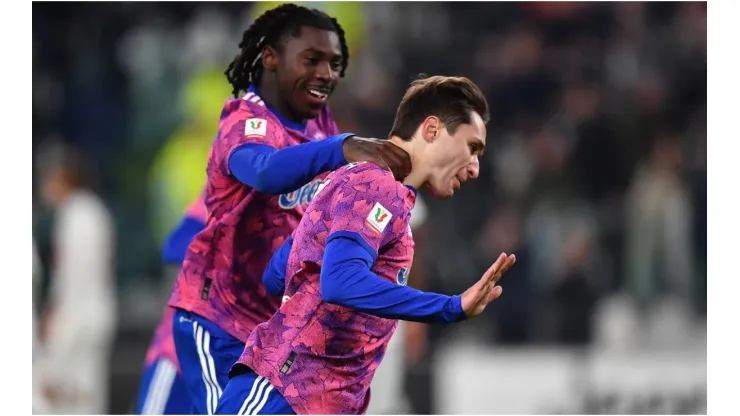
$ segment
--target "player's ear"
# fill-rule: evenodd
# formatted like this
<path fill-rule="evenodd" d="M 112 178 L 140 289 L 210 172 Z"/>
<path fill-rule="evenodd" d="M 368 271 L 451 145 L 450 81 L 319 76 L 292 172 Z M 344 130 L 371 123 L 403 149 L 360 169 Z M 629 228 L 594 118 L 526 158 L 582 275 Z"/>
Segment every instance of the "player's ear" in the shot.
<path fill-rule="evenodd" d="M 279 61 L 279 55 L 277 51 L 271 46 L 265 46 L 262 51 L 262 56 L 261 58 L 263 67 L 268 71 L 273 72 L 277 69 Z"/>
<path fill-rule="evenodd" d="M 441 132 L 441 121 L 438 117 L 434 116 L 428 116 L 422 124 L 422 136 L 426 142 L 431 143 L 436 140 L 439 136 Z"/>

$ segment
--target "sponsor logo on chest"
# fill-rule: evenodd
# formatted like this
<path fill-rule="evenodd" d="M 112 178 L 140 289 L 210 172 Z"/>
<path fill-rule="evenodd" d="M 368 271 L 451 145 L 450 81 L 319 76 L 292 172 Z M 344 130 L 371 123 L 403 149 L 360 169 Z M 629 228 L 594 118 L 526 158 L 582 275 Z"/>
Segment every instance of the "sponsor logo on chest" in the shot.
<path fill-rule="evenodd" d="M 318 192 L 319 190 L 323 188 L 325 184 L 322 180 L 316 180 L 303 186 L 298 190 L 285 194 L 280 195 L 278 200 L 280 208 L 285 209 L 293 209 L 298 206 L 306 207 L 312 200 Z"/>

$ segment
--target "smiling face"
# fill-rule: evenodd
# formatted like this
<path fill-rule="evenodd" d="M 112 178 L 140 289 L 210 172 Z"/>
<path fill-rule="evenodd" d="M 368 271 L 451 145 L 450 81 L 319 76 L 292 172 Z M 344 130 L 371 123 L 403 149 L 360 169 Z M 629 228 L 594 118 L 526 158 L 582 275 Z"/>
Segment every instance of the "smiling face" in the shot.
<path fill-rule="evenodd" d="M 342 60 L 341 44 L 339 37 L 335 32 L 304 25 L 300 28 L 298 36 L 290 36 L 281 46 L 281 50 L 277 51 L 271 47 L 266 47 L 263 53 L 263 63 L 267 69 L 274 72 L 280 98 L 287 106 L 293 117 L 297 119 L 308 119 L 317 117 L 338 83 Z"/>

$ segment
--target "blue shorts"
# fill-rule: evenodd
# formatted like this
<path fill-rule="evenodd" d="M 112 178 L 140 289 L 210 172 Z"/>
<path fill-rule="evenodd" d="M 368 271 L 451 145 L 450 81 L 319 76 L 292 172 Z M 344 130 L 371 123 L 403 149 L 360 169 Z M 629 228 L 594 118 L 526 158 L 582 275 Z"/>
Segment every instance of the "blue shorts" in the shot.
<path fill-rule="evenodd" d="M 154 362 L 145 368 L 142 377 L 138 398 L 136 403 L 135 414 L 181 415 L 190 413 L 192 406 L 189 395 L 183 380 L 174 363 L 167 359 L 163 358 Z"/>
<path fill-rule="evenodd" d="M 230 335 L 221 329 L 214 323 L 198 315 L 182 310 L 177 310 L 174 316 L 173 331 L 176 352 L 180 365 L 183 378 L 191 399 L 192 407 L 190 414 L 214 414 L 217 404 L 228 381 L 228 374 L 231 368 L 239 358 L 244 350 L 245 344 Z"/>
<path fill-rule="evenodd" d="M 263 377 L 246 368 L 246 372 L 241 372 L 229 380 L 217 407 L 216 414 L 237 415 L 294 415 L 295 413 L 282 395 Z"/>

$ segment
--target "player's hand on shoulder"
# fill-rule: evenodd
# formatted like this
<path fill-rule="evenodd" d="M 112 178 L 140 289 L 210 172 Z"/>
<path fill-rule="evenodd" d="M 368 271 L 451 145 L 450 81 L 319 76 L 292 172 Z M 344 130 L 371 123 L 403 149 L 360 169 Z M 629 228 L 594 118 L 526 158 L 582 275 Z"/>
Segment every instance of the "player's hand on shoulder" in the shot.
<path fill-rule="evenodd" d="M 383 140 L 375 138 L 368 138 L 353 136 L 343 141 L 343 153 L 348 163 L 366 161 L 374 162 L 380 166 L 385 168 L 387 166 L 393 174 L 396 180 L 401 181 L 411 172 L 411 160 L 409 155 L 406 151 L 395 145 L 388 140 Z"/>
<path fill-rule="evenodd" d="M 469 319 L 480 315 L 488 304 L 502 295 L 502 287 L 496 285 L 501 277 L 516 261 L 515 255 L 511 254 L 502 253 L 496 261 L 483 275 L 480 280 L 463 293 L 461 297 L 461 304 L 467 318 Z"/>

